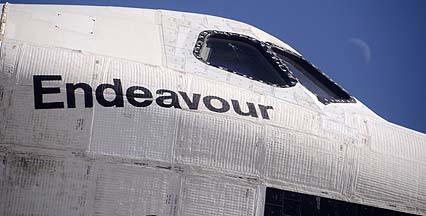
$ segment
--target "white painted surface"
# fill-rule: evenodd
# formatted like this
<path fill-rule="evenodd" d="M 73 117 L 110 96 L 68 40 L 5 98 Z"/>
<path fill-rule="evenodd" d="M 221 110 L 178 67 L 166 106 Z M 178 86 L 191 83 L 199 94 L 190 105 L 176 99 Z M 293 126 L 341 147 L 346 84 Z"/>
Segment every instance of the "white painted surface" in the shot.
<path fill-rule="evenodd" d="M 157 65 L 161 63 L 161 53 L 160 32 L 157 18 L 158 16 L 155 11 L 138 9 L 122 9 L 116 10 L 106 7 L 102 8 L 83 6 L 68 6 L 14 5 L 10 5 L 10 13 L 8 14 L 7 29 L 5 37 L 23 42 L 33 43 L 51 47 L 58 47 L 81 51 L 89 52 L 147 63 Z"/>
<path fill-rule="evenodd" d="M 216 17 L 167 11 L 102 7 L 13 5 L 9 6 L 5 35 L 1 48 L 0 101 L 0 215 L 262 215 L 264 188 L 268 186 L 422 215 L 426 215 L 426 135 L 388 123 L 366 108 L 362 103 L 322 105 L 301 85 L 286 89 L 277 88 L 208 66 L 194 58 L 192 51 L 196 38 L 201 31 L 215 29 L 245 34 L 263 41 L 269 41 L 290 49 L 288 45 L 254 27 L 238 22 Z M 151 106 L 138 108 L 130 105 L 126 100 L 123 108 L 105 108 L 94 102 L 94 108 L 84 108 L 83 94 L 77 96 L 77 109 L 34 110 L 33 75 L 62 75 L 62 81 L 46 82 L 46 85 L 61 87 L 61 94 L 45 96 L 48 101 L 66 101 L 65 83 L 89 83 L 93 88 L 102 83 L 112 83 L 114 78 L 120 78 L 124 89 L 134 85 L 143 86 L 153 91 L 163 89 L 218 96 L 227 100 L 234 99 L 273 106 L 269 120 L 239 116 L 232 110 L 222 114 L 210 112 L 201 102 L 198 110 L 190 110 L 179 97 L 181 109 L 159 107 L 155 102 Z M 71 17 L 80 23 L 70 22 Z"/>

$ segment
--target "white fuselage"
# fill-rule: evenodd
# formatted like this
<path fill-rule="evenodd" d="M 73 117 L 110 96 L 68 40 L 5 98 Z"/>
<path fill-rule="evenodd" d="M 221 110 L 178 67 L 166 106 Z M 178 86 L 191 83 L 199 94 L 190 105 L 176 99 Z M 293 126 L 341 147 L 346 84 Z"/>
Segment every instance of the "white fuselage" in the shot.
<path fill-rule="evenodd" d="M 426 216 L 426 135 L 389 123 L 372 112 L 360 102 L 322 104 L 312 93 L 299 83 L 289 88 L 276 87 L 207 65 L 194 57 L 193 50 L 199 33 L 208 29 L 243 34 L 264 42 L 269 42 L 295 53 L 297 52 L 281 41 L 250 25 L 218 17 L 169 11 L 105 7 L 21 5 L 8 4 L 3 11 L 1 50 L 0 95 L 0 215 L 230 215 L 263 215 L 265 188 L 271 187 Z M 77 84 L 84 85 L 87 91 L 80 88 L 73 89 Z"/>

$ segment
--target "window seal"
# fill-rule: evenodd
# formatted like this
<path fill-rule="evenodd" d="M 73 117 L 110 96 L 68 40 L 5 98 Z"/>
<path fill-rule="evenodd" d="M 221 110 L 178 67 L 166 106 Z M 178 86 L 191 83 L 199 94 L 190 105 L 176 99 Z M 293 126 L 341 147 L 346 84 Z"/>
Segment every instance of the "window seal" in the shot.
<path fill-rule="evenodd" d="M 252 37 L 237 33 L 214 30 L 205 30 L 199 34 L 194 47 L 193 54 L 197 59 L 206 64 L 226 71 L 235 74 L 263 83 L 273 86 L 273 87 L 286 88 L 294 87 L 299 81 L 290 71 L 286 65 L 281 60 L 274 51 L 274 49 L 287 53 L 299 60 L 303 68 L 307 67 L 314 71 L 312 75 L 340 97 L 341 98 L 326 98 L 317 96 L 318 100 L 325 105 L 332 103 L 356 103 L 355 98 L 349 94 L 346 90 L 334 81 L 327 75 L 319 70 L 316 66 L 312 64 L 303 57 L 287 49 L 285 49 L 272 43 L 260 41 Z M 204 60 L 201 55 L 201 50 L 205 43 L 207 42 L 208 38 L 213 37 L 230 40 L 237 40 L 253 46 L 261 52 L 269 63 L 278 71 L 286 83 L 284 85 L 280 85 L 268 82 L 248 76 L 244 74 L 219 66 L 213 65 L 209 62 Z"/>

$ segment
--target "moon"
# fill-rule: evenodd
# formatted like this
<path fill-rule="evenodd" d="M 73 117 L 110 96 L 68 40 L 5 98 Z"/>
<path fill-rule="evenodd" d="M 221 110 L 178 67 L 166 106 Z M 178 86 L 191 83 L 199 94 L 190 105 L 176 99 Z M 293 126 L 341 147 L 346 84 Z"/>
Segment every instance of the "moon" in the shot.
<path fill-rule="evenodd" d="M 363 40 L 359 38 L 351 38 L 347 41 L 350 43 L 357 47 L 358 47 L 361 52 L 366 64 L 368 64 L 371 60 L 371 50 L 369 45 Z"/>

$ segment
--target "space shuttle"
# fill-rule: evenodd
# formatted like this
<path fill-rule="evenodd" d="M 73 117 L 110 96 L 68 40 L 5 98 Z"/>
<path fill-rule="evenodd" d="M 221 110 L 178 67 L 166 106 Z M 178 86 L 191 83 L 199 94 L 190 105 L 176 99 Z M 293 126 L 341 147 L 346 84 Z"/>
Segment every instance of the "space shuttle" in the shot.
<path fill-rule="evenodd" d="M 391 123 L 380 117 L 287 44 L 260 29 L 244 23 L 214 16 L 161 10 L 92 6 L 45 5 L 1 4 L 0 44 L 0 216 L 26 215 L 143 216 L 316 216 L 330 215 L 351 216 L 391 216 L 426 215 L 426 135 Z"/>

